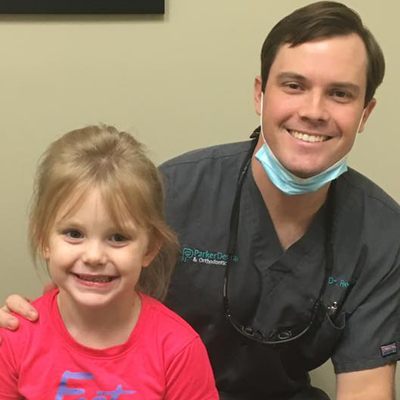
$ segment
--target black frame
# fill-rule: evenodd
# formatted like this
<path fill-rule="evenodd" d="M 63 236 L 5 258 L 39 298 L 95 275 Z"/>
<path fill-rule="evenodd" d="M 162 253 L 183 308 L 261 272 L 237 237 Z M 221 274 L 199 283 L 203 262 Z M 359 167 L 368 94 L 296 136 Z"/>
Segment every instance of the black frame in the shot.
<path fill-rule="evenodd" d="M 0 0 L 0 14 L 164 14 L 165 10 L 164 0 Z"/>

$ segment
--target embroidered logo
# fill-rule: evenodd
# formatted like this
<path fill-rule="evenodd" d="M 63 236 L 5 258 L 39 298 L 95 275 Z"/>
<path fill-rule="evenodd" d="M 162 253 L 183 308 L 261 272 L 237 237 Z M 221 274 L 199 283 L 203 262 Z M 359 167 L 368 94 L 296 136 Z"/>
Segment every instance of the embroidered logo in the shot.
<path fill-rule="evenodd" d="M 385 345 L 382 345 L 380 348 L 381 353 L 382 357 L 385 357 L 397 353 L 397 343 L 395 342 Z"/>
<path fill-rule="evenodd" d="M 336 277 L 330 276 L 328 279 L 328 285 L 333 286 L 333 285 L 339 287 L 343 289 L 347 289 L 350 285 L 350 282 L 344 279 L 340 279 Z"/>
<path fill-rule="evenodd" d="M 226 266 L 229 258 L 228 254 L 221 252 L 211 252 L 207 250 L 201 250 L 196 248 L 190 247 L 182 247 L 181 260 L 184 263 L 188 263 L 190 262 L 195 263 L 212 265 L 219 266 Z M 232 262 L 238 262 L 239 258 L 236 255 L 232 257 Z"/>

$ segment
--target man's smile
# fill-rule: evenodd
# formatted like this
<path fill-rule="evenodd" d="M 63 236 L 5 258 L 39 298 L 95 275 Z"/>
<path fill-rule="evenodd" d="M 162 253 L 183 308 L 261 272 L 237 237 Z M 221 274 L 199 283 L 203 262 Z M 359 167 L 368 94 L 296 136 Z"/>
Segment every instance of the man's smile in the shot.
<path fill-rule="evenodd" d="M 293 130 L 287 129 L 288 133 L 293 137 L 302 141 L 310 143 L 323 142 L 328 140 L 332 137 L 325 135 L 321 135 L 308 133 L 295 130 Z"/>

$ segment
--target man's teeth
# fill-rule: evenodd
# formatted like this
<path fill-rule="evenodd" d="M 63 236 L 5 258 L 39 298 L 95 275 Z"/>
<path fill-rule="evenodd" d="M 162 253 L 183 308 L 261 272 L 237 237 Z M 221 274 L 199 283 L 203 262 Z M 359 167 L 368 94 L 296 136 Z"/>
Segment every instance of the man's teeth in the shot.
<path fill-rule="evenodd" d="M 93 282 L 104 283 L 111 282 L 113 279 L 113 277 L 109 276 L 102 276 L 88 275 L 76 274 L 80 280 L 81 279 L 87 281 Z"/>
<path fill-rule="evenodd" d="M 297 131 L 290 131 L 290 133 L 294 138 L 307 142 L 315 143 L 316 142 L 322 142 L 328 139 L 328 137 L 326 136 L 317 135 L 313 135 Z"/>

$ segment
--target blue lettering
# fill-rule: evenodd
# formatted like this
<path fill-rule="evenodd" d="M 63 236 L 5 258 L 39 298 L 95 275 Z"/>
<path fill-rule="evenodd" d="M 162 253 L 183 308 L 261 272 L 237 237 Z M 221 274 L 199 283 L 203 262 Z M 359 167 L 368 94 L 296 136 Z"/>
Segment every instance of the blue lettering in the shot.
<path fill-rule="evenodd" d="M 85 389 L 75 389 L 67 387 L 67 382 L 69 379 L 82 380 L 89 380 L 93 379 L 93 375 L 89 373 L 85 373 L 81 372 L 76 373 L 69 371 L 65 371 L 62 376 L 61 381 L 58 388 L 55 400 L 62 400 L 65 396 L 72 395 L 85 394 Z"/>
<path fill-rule="evenodd" d="M 184 247 L 182 249 L 181 259 L 184 263 L 190 260 L 193 262 L 197 262 L 199 261 L 202 263 L 215 260 L 218 261 L 224 261 L 226 262 L 231 259 L 234 263 L 239 261 L 239 257 L 234 255 L 230 256 L 222 252 L 211 252 L 207 250 L 201 250 L 196 248 Z"/>
<path fill-rule="evenodd" d="M 217 255 L 217 259 L 220 260 L 227 261 L 228 257 L 227 255 L 221 252 L 218 252 Z"/>
<path fill-rule="evenodd" d="M 86 393 L 84 389 L 80 388 L 73 388 L 67 387 L 68 381 L 73 380 L 92 380 L 94 376 L 90 373 L 65 371 L 62 376 L 61 381 L 58 388 L 55 400 L 61 400 L 65 398 L 65 396 L 81 395 Z M 119 384 L 114 391 L 98 391 L 97 396 L 92 399 L 95 400 L 119 400 L 120 396 L 125 395 L 134 394 L 137 392 L 134 390 L 123 390 L 122 384 Z M 86 397 L 81 397 L 77 400 L 86 400 Z"/>
<path fill-rule="evenodd" d="M 328 284 L 331 285 L 336 283 L 338 281 L 333 277 L 332 276 L 328 278 Z"/>
<path fill-rule="evenodd" d="M 338 287 L 346 289 L 347 288 L 350 286 L 350 283 L 347 281 L 343 279 L 340 279 L 340 280 L 332 276 L 331 275 L 328 279 L 328 284 L 331 285 L 335 285 Z"/>
<path fill-rule="evenodd" d="M 113 391 L 108 392 L 104 391 L 100 391 L 96 393 L 99 395 L 108 395 L 112 396 L 110 400 L 118 400 L 120 396 L 120 395 L 127 394 L 134 394 L 137 392 L 133 390 L 129 390 L 125 391 L 122 389 L 122 385 L 118 385 L 116 389 Z"/>

